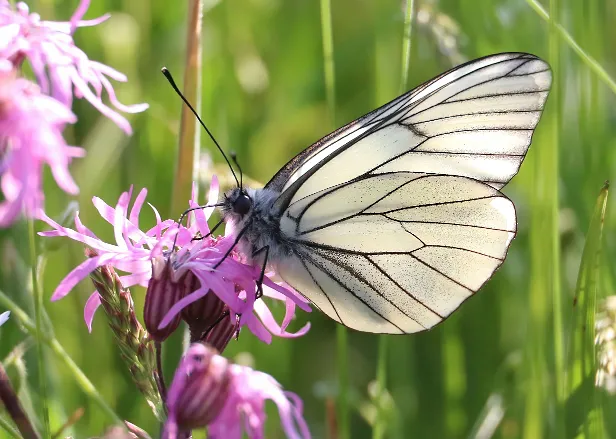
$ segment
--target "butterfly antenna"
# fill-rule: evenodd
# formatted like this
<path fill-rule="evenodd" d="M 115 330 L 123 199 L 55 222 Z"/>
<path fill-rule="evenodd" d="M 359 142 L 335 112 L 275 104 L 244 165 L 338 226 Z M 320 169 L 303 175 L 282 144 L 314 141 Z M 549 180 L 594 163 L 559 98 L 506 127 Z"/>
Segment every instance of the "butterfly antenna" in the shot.
<path fill-rule="evenodd" d="M 243 173 L 241 168 L 237 159 L 237 156 L 235 152 L 231 152 L 230 155 L 232 160 L 238 169 L 239 170 L 240 178 L 240 189 L 244 188 L 243 187 Z"/>
<path fill-rule="evenodd" d="M 205 124 L 191 104 L 188 101 L 179 89 L 176 84 L 171 74 L 167 68 L 163 67 L 161 71 L 171 85 L 174 90 L 180 97 L 183 101 L 186 104 L 210 137 L 222 155 L 227 163 L 235 180 L 237 185 L 241 187 L 240 181 L 239 181 L 227 156 L 221 147 Z"/>

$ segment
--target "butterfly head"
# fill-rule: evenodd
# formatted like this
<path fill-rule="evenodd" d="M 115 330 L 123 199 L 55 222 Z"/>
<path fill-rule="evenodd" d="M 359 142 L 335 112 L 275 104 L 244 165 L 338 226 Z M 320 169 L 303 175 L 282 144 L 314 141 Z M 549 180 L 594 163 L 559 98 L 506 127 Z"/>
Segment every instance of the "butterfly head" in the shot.
<path fill-rule="evenodd" d="M 224 198 L 223 202 L 222 211 L 225 219 L 230 220 L 235 223 L 241 223 L 247 216 L 253 208 L 253 200 L 244 188 L 239 188 L 239 187 L 231 190 L 224 194 Z"/>

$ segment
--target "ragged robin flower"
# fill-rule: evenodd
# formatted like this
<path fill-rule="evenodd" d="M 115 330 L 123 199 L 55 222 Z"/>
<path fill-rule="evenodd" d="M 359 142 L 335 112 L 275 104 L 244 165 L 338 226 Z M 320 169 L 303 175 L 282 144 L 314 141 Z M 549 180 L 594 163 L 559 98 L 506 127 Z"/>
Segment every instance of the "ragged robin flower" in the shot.
<path fill-rule="evenodd" d="M 82 20 L 90 4 L 90 0 L 82 0 L 68 22 L 43 21 L 38 14 L 30 12 L 28 6 L 21 1 L 14 7 L 6 0 L 0 0 L 0 58 L 9 61 L 18 69 L 24 60 L 28 61 L 34 73 L 35 78 L 43 93 L 51 96 L 67 108 L 71 109 L 73 97 L 84 98 L 103 114 L 111 119 L 127 134 L 131 134 L 131 127 L 127 120 L 101 101 L 103 89 L 107 94 L 110 102 L 117 110 L 128 113 L 135 113 L 143 111 L 147 108 L 148 104 L 126 105 L 119 103 L 109 78 L 123 83 L 127 80 L 126 76 L 112 68 L 96 61 L 92 61 L 74 42 L 73 34 L 77 28 L 97 25 L 108 19 L 109 15 L 90 20 Z"/>
<path fill-rule="evenodd" d="M 176 370 L 168 395 L 167 404 L 169 415 L 164 427 L 163 439 L 179 439 L 194 429 L 208 427 L 208 438 L 217 439 L 241 439 L 244 434 L 251 439 L 264 439 L 264 426 L 266 419 L 264 407 L 266 400 L 271 400 L 277 405 L 283 430 L 287 438 L 295 439 L 306 439 L 311 437 L 302 413 L 302 402 L 296 394 L 284 391 L 276 380 L 268 375 L 244 366 L 232 364 L 213 349 L 201 343 L 194 343 L 190 347 Z"/>
<path fill-rule="evenodd" d="M 97 197 L 92 200 L 102 218 L 114 226 L 115 244 L 103 242 L 83 225 L 77 213 L 75 219 L 75 229 L 65 228 L 41 212 L 41 218 L 55 230 L 39 233 L 48 237 L 65 236 L 82 243 L 94 250 L 97 255 L 87 259 L 64 278 L 53 293 L 52 300 L 62 299 L 83 279 L 99 266 L 108 265 L 125 274 L 120 276 L 124 289 L 134 285 L 151 286 L 154 265 L 154 275 L 165 273 L 161 266 L 171 270 L 161 286 L 154 291 L 151 287 L 146 299 L 152 302 L 146 305 L 148 315 L 144 318 L 147 329 L 153 332 L 161 331 L 158 341 L 162 341 L 168 335 L 162 330 L 175 321 L 185 308 L 212 294 L 222 301 L 227 308 L 223 317 L 231 325 L 237 324 L 237 329 L 245 326 L 264 342 L 269 343 L 274 335 L 282 337 L 296 337 L 305 334 L 309 328 L 309 323 L 295 333 L 286 332 L 286 328 L 293 318 L 296 305 L 306 311 L 311 311 L 307 301 L 288 287 L 274 282 L 268 274 L 263 281 L 263 298 L 280 300 L 286 305 L 286 314 L 281 325 L 277 323 L 264 300 L 256 300 L 256 282 L 259 278 L 261 267 L 246 265 L 237 253 L 229 251 L 233 245 L 233 237 L 211 237 L 207 221 L 214 208 L 196 209 L 188 227 L 179 225 L 173 220 L 162 220 L 155 208 L 156 226 L 143 232 L 139 227 L 139 217 L 148 191 L 144 189 L 137 195 L 133 207 L 128 209 L 133 190 L 122 194 L 114 209 Z M 100 299 L 95 291 L 88 301 L 84 316 L 89 329 Z M 215 178 L 211 186 L 208 204 L 214 204 L 218 197 L 218 186 Z M 189 207 L 197 207 L 198 203 L 194 191 Z M 199 281 L 185 282 L 189 273 Z M 195 236 L 208 237 L 203 239 L 193 240 Z"/>
<path fill-rule="evenodd" d="M 89 0 L 82 0 L 69 22 L 44 21 L 37 13 L 31 13 L 26 3 L 0 0 L 0 187 L 3 197 L 0 207 L 0 227 L 7 227 L 21 215 L 33 218 L 44 205 L 43 168 L 48 165 L 59 188 L 72 195 L 77 194 L 79 189 L 69 173 L 69 166 L 73 158 L 83 157 L 85 150 L 67 144 L 62 135 L 65 125 L 75 123 L 77 119 L 71 110 L 73 97 L 84 98 L 127 133 L 131 132 L 129 121 L 101 101 L 104 90 L 116 110 L 132 113 L 147 109 L 147 103 L 128 106 L 119 103 L 110 80 L 126 81 L 126 77 L 110 67 L 89 59 L 87 55 L 75 45 L 72 35 L 77 28 L 96 25 L 109 18 L 105 16 L 92 20 L 81 20 L 89 7 Z M 29 64 L 36 82 L 26 79 L 21 73 L 25 61 Z"/>
<path fill-rule="evenodd" d="M 42 186 L 43 166 L 48 165 L 57 184 L 69 194 L 76 194 L 79 189 L 69 173 L 68 166 L 73 158 L 84 156 L 84 150 L 67 145 L 62 135 L 63 128 L 66 124 L 76 122 L 76 117 L 68 108 L 56 100 L 42 93 L 37 85 L 19 76 L 8 61 L 0 59 L 0 184 L 4 199 L 0 204 L 0 227 L 7 227 L 22 213 L 29 217 L 35 216 L 37 211 L 42 207 L 44 196 Z"/>

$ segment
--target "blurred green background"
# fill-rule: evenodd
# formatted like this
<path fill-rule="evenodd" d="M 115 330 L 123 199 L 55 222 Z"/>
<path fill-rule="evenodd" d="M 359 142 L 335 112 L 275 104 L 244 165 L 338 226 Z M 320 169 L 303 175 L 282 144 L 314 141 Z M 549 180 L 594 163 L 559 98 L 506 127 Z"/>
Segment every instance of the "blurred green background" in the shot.
<path fill-rule="evenodd" d="M 517 204 L 519 231 L 505 264 L 487 285 L 442 325 L 422 334 L 389 337 L 387 354 L 388 392 L 380 418 L 387 422 L 386 438 L 459 438 L 474 435 L 485 420 L 496 419 L 495 437 L 560 437 L 563 414 L 555 400 L 559 383 L 554 372 L 559 350 L 554 347 L 572 335 L 567 331 L 581 253 L 595 200 L 604 181 L 613 177 L 616 164 L 616 111 L 614 93 L 524 0 L 415 0 L 408 90 L 463 61 L 501 51 L 527 51 L 552 61 L 556 85 L 520 174 L 503 190 Z M 226 150 L 235 150 L 246 174 L 265 183 L 289 158 L 334 128 L 328 114 L 325 93 L 320 7 L 317 0 L 206 0 L 203 41 L 202 117 Z M 94 0 L 86 19 L 110 12 L 111 20 L 97 27 L 78 29 L 75 42 L 91 57 L 128 74 L 129 82 L 115 87 L 123 103 L 149 102 L 150 110 L 131 118 L 135 134 L 128 138 L 84 101 L 74 103 L 79 122 L 65 132 L 70 143 L 86 147 L 88 156 L 75 162 L 71 170 L 82 190 L 78 198 L 82 220 L 102 238 L 113 239 L 112 231 L 91 206 L 93 194 L 112 204 L 131 185 L 149 188 L 148 200 L 167 217 L 178 217 L 181 211 L 170 211 L 181 102 L 159 71 L 167 65 L 181 84 L 185 51 L 187 1 L 137 0 Z M 405 1 L 395 0 L 332 0 L 336 98 L 335 125 L 339 126 L 394 98 L 399 90 Z M 327 438 L 337 380 L 335 324 L 317 312 L 301 314 L 291 329 L 297 329 L 309 318 L 313 329 L 298 340 L 275 339 L 268 347 L 246 331 L 224 354 L 272 374 L 285 388 L 299 394 L 305 402 L 305 413 L 314 438 Z M 88 334 L 82 318 L 85 300 L 94 288 L 86 281 L 62 301 L 45 303 L 58 339 L 120 416 L 157 435 L 158 424 L 129 378 L 102 314 L 96 317 L 92 334 Z M 616 77 L 616 1 L 551 0 L 543 6 L 557 8 L 559 21 L 585 51 Z M 352 438 L 371 438 L 375 404 L 370 392 L 376 373 L 379 336 L 349 332 L 349 368 Z M 82 392 L 64 366 L 50 354 L 47 373 L 52 397 L 52 430 L 58 428 L 72 412 L 83 406 L 85 413 L 71 431 L 76 439 L 101 434 L 111 421 Z M 0 287 L 32 315 L 25 224 L 0 232 Z M 66 239 L 50 252 L 43 283 L 46 299 L 69 270 L 83 260 L 83 247 Z M 608 210 L 598 288 L 599 298 L 613 293 L 616 218 Z M 41 0 L 27 3 L 45 19 L 68 20 L 77 4 L 77 0 Z M 51 216 L 59 215 L 71 200 L 46 176 L 46 209 Z M 1 331 L 0 359 L 25 337 L 14 318 Z M 223 161 L 209 140 L 202 134 L 202 189 L 212 173 L 210 163 Z M 180 353 L 181 337 L 168 345 L 164 364 L 170 378 Z M 30 386 L 37 388 L 35 348 L 25 352 Z M 267 437 L 283 437 L 272 410 Z M 144 290 L 132 290 L 138 309 L 142 306 Z M 142 227 L 154 224 L 154 217 L 144 209 Z M 554 315 L 563 315 L 563 324 L 554 324 Z"/>

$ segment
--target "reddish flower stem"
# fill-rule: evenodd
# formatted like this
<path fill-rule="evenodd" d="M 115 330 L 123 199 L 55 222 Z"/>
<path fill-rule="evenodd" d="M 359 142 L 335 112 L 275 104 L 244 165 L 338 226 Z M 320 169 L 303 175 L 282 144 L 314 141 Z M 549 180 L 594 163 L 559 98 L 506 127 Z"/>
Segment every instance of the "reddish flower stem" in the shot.
<path fill-rule="evenodd" d="M 157 381 L 158 389 L 162 399 L 165 412 L 167 411 L 166 405 L 167 395 L 167 390 L 164 378 L 162 363 L 162 347 L 161 342 L 155 341 L 156 366 L 157 368 Z"/>
<path fill-rule="evenodd" d="M 15 392 L 10 382 L 7 373 L 0 362 L 0 399 L 3 403 L 6 410 L 14 422 L 21 435 L 26 439 L 39 439 L 39 436 L 34 429 L 27 415 L 23 409 Z"/>

